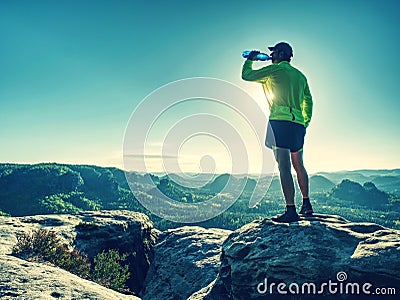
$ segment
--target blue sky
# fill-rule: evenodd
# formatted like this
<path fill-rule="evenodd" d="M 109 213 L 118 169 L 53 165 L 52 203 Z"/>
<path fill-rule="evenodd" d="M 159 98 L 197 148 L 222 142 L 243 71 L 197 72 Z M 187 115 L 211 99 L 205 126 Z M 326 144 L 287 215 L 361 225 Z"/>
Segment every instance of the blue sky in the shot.
<path fill-rule="evenodd" d="M 263 49 L 280 41 L 288 41 L 294 48 L 293 65 L 301 69 L 308 78 L 315 105 L 314 116 L 307 133 L 305 149 L 305 162 L 311 172 L 360 169 L 400 168 L 399 116 L 400 106 L 398 87 L 400 63 L 397 57 L 400 40 L 399 4 L 395 1 L 287 1 L 283 4 L 279 1 L 148 1 L 20 1 L 2 0 L 0 4 L 0 134 L 1 140 L 0 161 L 24 163 L 49 162 L 91 164 L 122 167 L 122 146 L 125 128 L 133 110 L 150 93 L 161 86 L 180 79 L 199 76 L 219 78 L 236 84 L 254 96 L 261 105 L 265 105 L 261 85 L 241 81 L 242 51 L 246 49 Z"/>

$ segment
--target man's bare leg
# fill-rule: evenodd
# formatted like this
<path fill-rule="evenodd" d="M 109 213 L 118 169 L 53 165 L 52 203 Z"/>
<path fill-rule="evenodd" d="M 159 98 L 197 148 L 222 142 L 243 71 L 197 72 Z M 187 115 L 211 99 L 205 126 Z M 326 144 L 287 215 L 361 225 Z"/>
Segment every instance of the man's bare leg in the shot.
<path fill-rule="evenodd" d="M 290 153 L 292 164 L 295 170 L 297 175 L 297 179 L 303 198 L 308 198 L 309 196 L 309 178 L 303 162 L 303 151 L 301 150 L 302 151 L 294 152 Z"/>
<path fill-rule="evenodd" d="M 274 221 L 279 222 L 291 222 L 298 221 L 299 217 L 296 211 L 294 199 L 295 192 L 293 178 L 291 172 L 290 149 L 274 149 L 275 158 L 278 163 L 281 185 L 284 196 L 286 203 L 286 208 L 285 213 L 276 217 L 270 218 Z"/>
<path fill-rule="evenodd" d="M 313 211 L 312 205 L 311 205 L 309 197 L 309 178 L 303 162 L 303 151 L 301 150 L 297 152 L 293 152 L 290 154 L 292 163 L 297 175 L 297 180 L 303 197 L 303 201 L 302 206 L 300 212 L 300 214 L 307 215 L 312 215 Z"/>
<path fill-rule="evenodd" d="M 281 149 L 275 149 L 274 152 L 275 158 L 278 164 L 279 171 L 280 175 L 280 180 L 282 189 L 286 203 L 286 205 L 291 206 L 295 205 L 294 199 L 295 193 L 293 178 L 291 172 L 290 151 L 289 149 L 285 149 L 279 148 Z"/>

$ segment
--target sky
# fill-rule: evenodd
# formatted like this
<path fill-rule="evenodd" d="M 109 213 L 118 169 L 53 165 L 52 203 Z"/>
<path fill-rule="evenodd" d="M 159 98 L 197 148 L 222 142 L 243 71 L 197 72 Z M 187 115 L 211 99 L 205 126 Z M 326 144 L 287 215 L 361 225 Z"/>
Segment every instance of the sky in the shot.
<path fill-rule="evenodd" d="M 173 82 L 194 77 L 209 77 L 229 82 L 249 93 L 268 117 L 267 105 L 261 85 L 241 80 L 242 59 L 241 52 L 248 49 L 267 51 L 267 47 L 281 41 L 289 42 L 295 51 L 292 64 L 307 76 L 314 102 L 313 118 L 307 131 L 304 152 L 304 161 L 309 172 L 366 169 L 391 169 L 400 167 L 399 115 L 400 107 L 398 88 L 400 63 L 396 55 L 400 45 L 400 4 L 396 1 L 385 0 L 289 1 L 135 1 L 74 0 L 45 1 L 1 0 L 0 5 L 0 162 L 27 163 L 51 162 L 123 167 L 123 147 L 126 129 L 139 104 L 155 91 Z M 218 137 L 195 135 L 181 142 L 179 155 L 185 166 L 180 169 L 189 172 L 198 172 L 202 163 L 214 155 L 225 153 L 221 159 L 214 157 L 211 161 L 219 172 L 229 171 L 229 157 L 232 151 Z M 197 110 L 222 116 L 233 124 L 242 124 L 234 117 L 203 100 L 204 107 L 199 109 L 195 101 L 176 109 L 170 109 L 164 118 L 171 123 L 160 122 L 151 136 L 156 137 L 148 143 L 159 148 L 146 152 L 148 171 L 161 171 L 160 150 L 163 144 L 160 133 L 173 127 L 173 121 L 195 114 Z M 246 133 L 242 133 L 237 143 L 247 143 Z M 158 111 L 162 105 L 154 103 L 154 110 Z M 269 63 L 257 63 L 260 67 Z"/>

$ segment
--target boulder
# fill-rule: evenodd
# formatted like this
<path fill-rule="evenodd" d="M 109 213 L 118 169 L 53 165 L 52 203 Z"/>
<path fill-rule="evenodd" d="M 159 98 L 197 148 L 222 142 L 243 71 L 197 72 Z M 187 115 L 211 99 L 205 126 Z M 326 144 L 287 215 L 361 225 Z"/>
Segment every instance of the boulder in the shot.
<path fill-rule="evenodd" d="M 86 212 L 80 214 L 82 221 L 81 225 L 75 226 L 76 236 L 74 247 L 79 250 L 84 252 L 91 258 L 95 256 L 101 249 L 109 250 L 110 249 L 118 249 L 121 253 L 128 253 L 127 261 L 131 275 L 127 281 L 127 285 L 131 291 L 138 293 L 143 287 L 143 283 L 152 260 L 153 260 L 153 250 L 159 231 L 154 229 L 153 225 L 147 216 L 141 213 L 126 211 L 103 211 L 99 213 L 95 212 Z"/>
<path fill-rule="evenodd" d="M 144 288 L 140 295 L 145 300 L 187 299 L 193 293 L 206 286 L 215 279 L 218 273 L 220 261 L 221 246 L 223 242 L 231 232 L 230 230 L 216 229 L 206 229 L 196 226 L 187 226 L 165 231 L 159 238 L 158 244 L 154 248 L 155 254 L 155 258 L 151 265 L 145 281 Z"/>
<path fill-rule="evenodd" d="M 62 237 L 71 249 L 75 249 L 85 253 L 91 259 L 100 252 L 112 249 L 118 249 L 120 254 L 127 253 L 127 261 L 131 275 L 127 282 L 128 288 L 136 294 L 142 289 L 144 280 L 152 259 L 153 259 L 153 246 L 159 233 L 146 215 L 134 212 L 116 210 L 118 211 L 87 211 L 72 215 L 67 214 L 63 215 L 40 215 L 20 217 L 0 217 L 0 236 L 2 240 L 0 247 L 0 254 L 11 254 L 13 245 L 17 242 L 17 234 L 29 233 L 36 229 L 43 227 L 54 231 Z"/>
<path fill-rule="evenodd" d="M 30 262 L 8 255 L 0 255 L 0 299 L 11 299 L 71 299 L 90 300 L 94 299 L 111 300 L 140 300 L 140 298 L 130 295 L 125 295 L 109 289 L 90 281 L 81 278 L 68 272 L 56 267 L 42 263 Z"/>
<path fill-rule="evenodd" d="M 276 223 L 268 219 L 252 222 L 233 232 L 222 245 L 221 264 L 218 275 L 215 281 L 192 295 L 189 299 L 193 300 L 208 299 L 216 300 L 239 299 L 318 299 L 322 295 L 330 296 L 335 295 L 335 299 L 348 299 L 356 294 L 363 298 L 375 292 L 375 288 L 385 288 L 387 293 L 393 293 L 394 289 L 400 294 L 400 231 L 385 228 L 373 223 L 352 223 L 338 216 L 326 215 L 315 215 L 293 223 Z M 281 284 L 280 292 L 277 288 Z"/>

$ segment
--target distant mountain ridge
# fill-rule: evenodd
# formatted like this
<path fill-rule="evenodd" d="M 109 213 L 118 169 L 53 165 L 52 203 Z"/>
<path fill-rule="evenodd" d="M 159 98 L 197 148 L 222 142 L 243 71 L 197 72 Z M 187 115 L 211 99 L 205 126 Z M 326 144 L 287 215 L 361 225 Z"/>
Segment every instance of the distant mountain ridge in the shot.
<path fill-rule="evenodd" d="M 32 164 L 0 164 L 0 214 L 4 213 L 16 216 L 47 214 L 77 213 L 83 210 L 120 209 L 142 212 L 150 216 L 159 227 L 168 228 L 174 225 L 155 217 L 136 199 L 130 188 L 140 192 L 150 199 L 157 195 L 151 192 L 157 187 L 166 195 L 179 203 L 205 202 L 224 190 L 222 197 L 240 196 L 230 209 L 204 225 L 232 229 L 240 225 L 261 217 L 278 213 L 284 205 L 279 176 L 261 178 L 266 194 L 256 207 L 249 208 L 249 198 L 257 182 L 251 177 L 226 174 L 215 175 L 205 174 L 199 177 L 202 182 L 193 185 L 189 176 L 181 177 L 177 174 L 161 177 L 151 174 L 142 174 L 134 172 L 126 173 L 118 168 L 87 165 L 74 165 L 50 163 Z M 310 175 L 310 186 L 311 196 L 317 210 L 326 213 L 339 213 L 350 219 L 352 215 L 347 208 L 359 207 L 356 218 L 360 220 L 371 217 L 371 221 L 378 222 L 385 226 L 400 226 L 400 212 L 399 188 L 400 178 L 400 169 L 393 170 L 368 170 L 333 173 L 322 172 Z M 233 183 L 230 190 L 224 188 L 229 179 Z M 354 178 L 362 179 L 363 183 L 354 181 Z M 297 202 L 302 195 L 297 191 Z"/>
<path fill-rule="evenodd" d="M 320 175 L 311 175 L 309 179 L 310 183 L 310 190 L 314 192 L 326 192 L 333 188 L 335 185 L 333 182 L 324 176 Z"/>
<path fill-rule="evenodd" d="M 214 193 L 218 193 L 218 192 L 222 191 L 229 181 L 231 181 L 233 186 L 242 187 L 244 191 L 249 192 L 253 191 L 256 185 L 256 180 L 247 177 L 247 176 L 240 178 L 237 177 L 229 174 L 224 174 L 217 176 L 212 182 L 204 186 L 204 188 L 209 190 Z"/>
<path fill-rule="evenodd" d="M 374 208 L 380 208 L 388 204 L 390 200 L 390 195 L 387 193 L 377 189 L 373 182 L 367 182 L 362 185 L 356 182 L 346 179 L 339 184 L 334 187 L 328 194 L 333 197 L 343 200 L 351 201 L 356 204 Z"/>
<path fill-rule="evenodd" d="M 389 170 L 358 170 L 350 171 L 328 172 L 318 172 L 314 174 L 323 176 L 331 181 L 335 184 L 339 184 L 342 180 L 347 179 L 363 184 L 367 182 L 372 182 L 380 189 L 387 192 L 391 192 L 400 195 L 400 169 L 393 169 Z"/>

